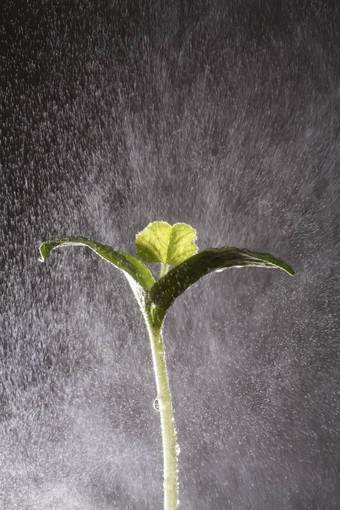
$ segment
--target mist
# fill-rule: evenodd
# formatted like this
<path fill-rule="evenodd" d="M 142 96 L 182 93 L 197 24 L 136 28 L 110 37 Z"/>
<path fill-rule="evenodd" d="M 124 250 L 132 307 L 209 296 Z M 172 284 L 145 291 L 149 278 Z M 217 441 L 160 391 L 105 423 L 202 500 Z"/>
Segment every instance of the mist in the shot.
<path fill-rule="evenodd" d="M 233 246 L 273 254 L 295 267 L 294 279 L 282 271 L 253 268 L 234 268 L 204 277 L 175 301 L 164 322 L 164 338 L 179 446 L 179 507 L 188 510 L 336 510 L 340 506 L 339 369 L 339 214 L 340 192 L 339 159 L 339 49 L 340 27 L 336 17 L 336 1 L 320 1 L 132 1 L 21 2 L 7 0 L 4 5 L 1 32 L 1 143 L 0 193 L 1 221 L 0 460 L 0 506 L 5 510 L 149 510 L 162 508 L 162 455 L 159 416 L 152 406 L 156 393 L 149 341 L 141 313 L 124 276 L 84 246 L 55 250 L 44 264 L 39 261 L 39 244 L 54 237 L 80 235 L 135 255 L 134 237 L 152 221 L 186 222 L 196 229 L 198 248 Z"/>

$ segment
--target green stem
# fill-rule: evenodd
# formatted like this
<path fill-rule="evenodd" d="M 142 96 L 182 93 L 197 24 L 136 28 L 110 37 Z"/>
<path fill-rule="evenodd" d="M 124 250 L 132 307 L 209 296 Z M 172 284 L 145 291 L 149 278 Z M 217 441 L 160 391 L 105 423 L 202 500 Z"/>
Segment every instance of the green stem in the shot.
<path fill-rule="evenodd" d="M 152 312 L 147 314 L 147 325 L 149 333 L 151 345 L 153 362 L 157 389 L 157 397 L 161 421 L 161 426 L 163 449 L 164 473 L 164 480 L 163 484 L 164 490 L 164 510 L 177 510 L 178 506 L 177 458 L 179 447 L 176 441 L 175 425 L 172 407 L 171 397 L 168 379 L 163 341 L 161 331 L 162 323 L 155 324 L 152 318 Z"/>

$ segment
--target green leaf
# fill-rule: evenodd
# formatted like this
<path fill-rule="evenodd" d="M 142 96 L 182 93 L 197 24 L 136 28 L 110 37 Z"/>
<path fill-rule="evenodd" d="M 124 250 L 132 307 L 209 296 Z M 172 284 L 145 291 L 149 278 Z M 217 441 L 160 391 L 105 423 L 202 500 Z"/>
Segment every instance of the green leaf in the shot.
<path fill-rule="evenodd" d="M 223 247 L 221 248 L 212 248 L 202 251 L 191 257 L 168 272 L 166 275 L 155 282 L 150 291 L 150 296 L 153 302 L 164 314 L 174 301 L 178 297 L 194 283 L 207 273 L 221 271 L 231 267 L 256 266 L 256 267 L 279 268 L 294 276 L 294 269 L 283 261 L 267 253 L 259 253 L 244 249 L 240 249 L 231 247 Z"/>
<path fill-rule="evenodd" d="M 67 238 L 54 239 L 43 243 L 40 247 L 40 252 L 43 260 L 46 259 L 50 252 L 54 249 L 61 246 L 69 246 L 82 245 L 90 248 L 103 258 L 124 272 L 131 284 L 130 277 L 145 290 L 149 291 L 154 283 L 154 279 L 149 270 L 146 266 L 132 255 L 114 250 L 109 246 L 81 237 L 65 237 Z"/>
<path fill-rule="evenodd" d="M 184 223 L 177 223 L 172 226 L 165 222 L 153 222 L 148 225 L 141 233 L 137 234 L 135 244 L 137 252 L 137 256 L 144 262 L 149 263 L 161 263 L 164 265 L 170 265 L 174 266 L 183 262 L 199 250 L 195 244 L 196 232 L 192 227 Z"/>

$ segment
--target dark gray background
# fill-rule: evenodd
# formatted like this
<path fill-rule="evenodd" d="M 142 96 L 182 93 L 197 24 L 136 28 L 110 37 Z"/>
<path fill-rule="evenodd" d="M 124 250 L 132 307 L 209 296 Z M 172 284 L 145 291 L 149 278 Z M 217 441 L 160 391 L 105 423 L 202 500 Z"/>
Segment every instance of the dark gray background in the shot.
<path fill-rule="evenodd" d="M 85 247 L 56 250 L 44 264 L 38 263 L 38 243 L 55 236 L 82 235 L 134 254 L 134 235 L 152 221 L 187 222 L 197 229 L 199 248 L 228 245 L 273 253 L 295 266 L 295 279 L 280 271 L 252 268 L 234 269 L 204 278 L 176 301 L 165 322 L 165 339 L 179 444 L 180 507 L 186 510 L 337 510 L 340 505 L 339 462 L 339 188 L 339 20 L 335 1 L 113 1 L 4 1 L 1 29 L 1 279 L 0 416 L 0 507 L 5 510 L 72 510 L 161 509 L 162 505 L 162 458 L 159 418 L 151 405 L 156 394 L 146 328 L 125 278 Z"/>

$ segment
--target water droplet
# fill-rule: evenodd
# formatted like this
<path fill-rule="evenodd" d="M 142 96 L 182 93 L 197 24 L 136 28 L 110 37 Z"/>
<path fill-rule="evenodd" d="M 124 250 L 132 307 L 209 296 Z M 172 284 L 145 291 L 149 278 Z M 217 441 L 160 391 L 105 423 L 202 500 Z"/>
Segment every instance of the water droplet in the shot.
<path fill-rule="evenodd" d="M 177 442 L 175 447 L 176 455 L 177 456 L 179 456 L 181 449 L 180 451 L 180 447 L 178 443 Z"/>
<path fill-rule="evenodd" d="M 156 398 L 153 403 L 153 406 L 156 411 L 159 412 L 159 402 L 158 398 Z"/>

